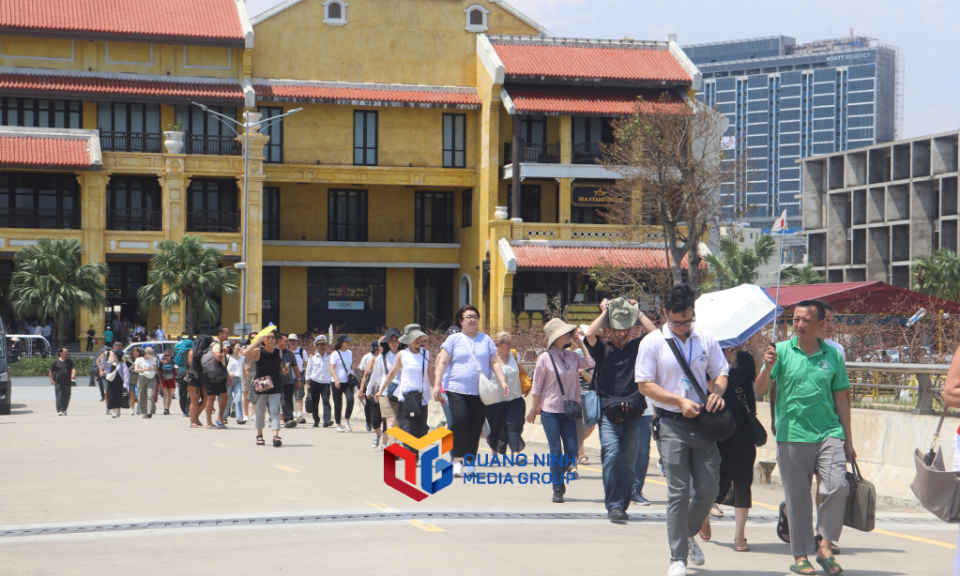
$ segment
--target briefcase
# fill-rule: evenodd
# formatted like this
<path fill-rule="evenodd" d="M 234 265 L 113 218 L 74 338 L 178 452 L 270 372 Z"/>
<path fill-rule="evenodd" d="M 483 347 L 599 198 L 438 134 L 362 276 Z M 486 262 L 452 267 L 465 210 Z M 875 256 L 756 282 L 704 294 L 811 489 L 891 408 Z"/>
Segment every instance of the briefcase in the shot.
<path fill-rule="evenodd" d="M 862 531 L 868 532 L 874 530 L 876 517 L 876 489 L 872 483 L 864 479 L 855 460 L 851 464 L 852 472 L 847 472 L 846 477 L 849 487 L 844 518 L 844 525 Z"/>

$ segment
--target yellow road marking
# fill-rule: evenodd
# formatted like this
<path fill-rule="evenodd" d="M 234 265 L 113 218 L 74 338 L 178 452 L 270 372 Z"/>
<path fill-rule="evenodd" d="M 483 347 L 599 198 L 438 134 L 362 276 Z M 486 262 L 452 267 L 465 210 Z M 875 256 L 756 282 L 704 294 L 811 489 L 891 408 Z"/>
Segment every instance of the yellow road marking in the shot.
<path fill-rule="evenodd" d="M 386 504 L 371 502 L 367 502 L 368 505 L 375 508 L 385 512 L 399 512 L 399 510 L 388 506 Z"/>
<path fill-rule="evenodd" d="M 446 530 L 431 524 L 425 524 L 417 520 L 409 520 L 408 522 L 412 525 L 421 529 L 425 531 L 432 532 L 442 532 Z"/>
<path fill-rule="evenodd" d="M 953 550 L 955 550 L 957 546 L 948 543 L 910 535 L 879 529 L 874 529 L 874 532 L 885 535 L 929 544 Z"/>
<path fill-rule="evenodd" d="M 284 465 L 281 465 L 277 464 L 279 465 L 274 465 L 278 468 L 288 472 L 295 473 L 300 473 L 300 471 Z"/>

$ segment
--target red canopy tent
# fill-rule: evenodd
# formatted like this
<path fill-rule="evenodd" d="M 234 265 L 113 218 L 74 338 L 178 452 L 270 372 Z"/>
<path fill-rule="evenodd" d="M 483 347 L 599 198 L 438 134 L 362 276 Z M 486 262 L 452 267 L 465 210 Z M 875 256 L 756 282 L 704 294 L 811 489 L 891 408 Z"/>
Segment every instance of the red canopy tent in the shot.
<path fill-rule="evenodd" d="M 960 304 L 881 282 L 854 282 L 852 283 L 833 283 L 787 286 L 780 286 L 778 304 L 784 308 L 792 310 L 800 301 L 811 299 L 821 299 L 832 305 L 839 314 L 912 314 L 922 307 L 931 313 L 940 310 L 952 313 L 960 313 Z M 772 298 L 777 299 L 777 287 L 766 288 Z"/>

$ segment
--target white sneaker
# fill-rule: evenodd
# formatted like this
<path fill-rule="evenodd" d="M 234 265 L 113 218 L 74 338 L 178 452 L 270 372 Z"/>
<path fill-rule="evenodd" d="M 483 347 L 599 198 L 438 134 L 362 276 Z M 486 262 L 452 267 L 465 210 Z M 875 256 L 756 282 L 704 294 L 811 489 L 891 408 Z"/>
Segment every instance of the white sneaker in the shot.
<path fill-rule="evenodd" d="M 63 416 L 67 416 L 67 412 L 65 411 L 63 412 L 62 413 Z"/>
<path fill-rule="evenodd" d="M 349 421 L 344 421 L 344 428 L 345 428 L 347 432 L 352 432 L 352 427 Z"/>
<path fill-rule="evenodd" d="M 372 442 L 372 447 L 373 449 L 377 449 L 380 439 L 380 433 L 377 433 L 375 437 Z"/>
<path fill-rule="evenodd" d="M 685 564 L 681 561 L 674 561 L 671 565 L 668 571 L 668 576 L 686 576 L 686 568 Z"/>
<path fill-rule="evenodd" d="M 454 461 L 453 473 L 455 478 L 463 478 L 463 464 L 459 461 Z"/>
<path fill-rule="evenodd" d="M 690 537 L 688 540 L 688 553 L 689 561 L 695 566 L 702 566 L 705 562 L 705 558 L 701 549 L 695 539 L 695 537 Z"/>
<path fill-rule="evenodd" d="M 468 476 L 475 474 L 475 467 L 471 465 L 469 465 L 463 467 L 463 473 Z"/>
<path fill-rule="evenodd" d="M 337 432 L 338 432 L 342 433 L 346 431 L 342 425 L 337 425 Z"/>

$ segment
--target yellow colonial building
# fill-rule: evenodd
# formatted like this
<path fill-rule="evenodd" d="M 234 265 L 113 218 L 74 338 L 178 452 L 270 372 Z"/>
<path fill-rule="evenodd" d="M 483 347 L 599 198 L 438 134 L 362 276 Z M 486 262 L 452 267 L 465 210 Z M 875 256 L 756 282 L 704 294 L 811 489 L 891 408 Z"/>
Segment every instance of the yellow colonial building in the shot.
<path fill-rule="evenodd" d="M 162 324 L 172 333 L 183 328 L 182 310 L 140 312 L 135 290 L 146 282 L 149 260 L 161 240 L 195 232 L 222 251 L 226 266 L 245 261 L 246 320 L 254 329 L 271 321 L 286 331 L 325 330 L 329 324 L 362 334 L 412 322 L 442 328 L 464 302 L 478 306 L 486 327 L 509 325 L 518 314 L 541 311 L 547 298 L 559 296 L 564 303 L 594 301 L 599 297 L 583 272 L 601 259 L 636 268 L 665 267 L 662 248 L 620 242 L 617 231 L 598 216 L 599 190 L 620 176 L 598 164 L 601 143 L 613 141 L 610 119 L 630 113 L 639 96 L 651 103 L 667 93 L 670 105 L 689 106 L 701 76 L 675 43 L 557 38 L 500 0 L 289 0 L 251 19 L 242 0 L 76 0 L 67 15 L 33 9 L 47 0 L 7 0 L 23 6 L 0 15 L 0 288 L 9 281 L 15 251 L 42 236 L 81 238 L 89 261 L 109 264 L 107 310 L 77 318 L 77 334 L 119 316 Z M 301 109 L 251 136 L 249 149 L 207 109 L 243 121 L 270 118 Z M 222 323 L 240 321 L 240 299 L 224 298 Z"/>

